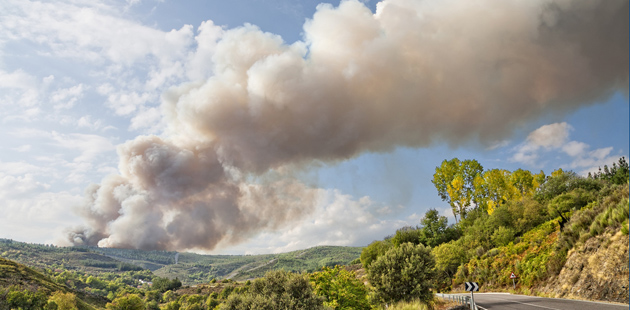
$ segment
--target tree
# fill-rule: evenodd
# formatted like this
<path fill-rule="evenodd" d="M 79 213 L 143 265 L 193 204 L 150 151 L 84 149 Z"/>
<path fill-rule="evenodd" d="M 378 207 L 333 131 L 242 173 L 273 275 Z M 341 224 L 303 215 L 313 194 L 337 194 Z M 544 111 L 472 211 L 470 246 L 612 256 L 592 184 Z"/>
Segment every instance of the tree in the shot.
<path fill-rule="evenodd" d="M 176 289 L 181 287 L 182 285 L 181 281 L 177 278 L 170 280 L 167 278 L 155 277 L 152 282 L 152 289 L 156 290 L 162 293 L 163 293 L 169 290 L 176 290 Z"/>
<path fill-rule="evenodd" d="M 358 310 L 371 308 L 368 299 L 368 291 L 366 287 L 356 276 L 354 272 L 348 271 L 337 265 L 333 268 L 327 267 L 323 267 L 322 271 L 314 273 L 310 275 L 310 280 L 314 288 L 315 294 L 325 297 L 324 306 L 337 310 Z"/>
<path fill-rule="evenodd" d="M 549 202 L 548 207 L 548 211 L 550 215 L 561 218 L 560 227 L 562 228 L 564 224 L 568 222 L 570 215 L 571 211 L 579 210 L 595 199 L 595 197 L 592 193 L 581 188 L 579 188 L 566 193 L 559 195 Z"/>
<path fill-rule="evenodd" d="M 511 173 L 509 181 L 512 186 L 517 190 L 521 197 L 529 196 L 533 195 L 536 188 L 535 176 L 528 170 L 524 170 L 519 168 Z"/>
<path fill-rule="evenodd" d="M 390 248 L 394 247 L 394 246 L 390 239 L 386 239 L 382 241 L 375 241 L 371 243 L 361 251 L 360 260 L 363 266 L 366 270 L 369 269 L 371 264 L 380 256 L 386 253 Z"/>
<path fill-rule="evenodd" d="M 440 167 L 436 167 L 436 171 L 432 181 L 436 188 L 441 199 L 448 202 L 452 209 L 456 220 L 459 214 L 460 219 L 466 217 L 467 209 L 473 204 L 474 184 L 475 177 L 483 171 L 483 167 L 475 160 L 464 160 L 463 162 L 456 158 L 449 160 L 451 161 L 444 160 Z"/>
<path fill-rule="evenodd" d="M 302 310 L 323 310 L 323 299 L 315 294 L 309 281 L 305 275 L 295 274 L 282 270 L 277 271 L 270 271 L 264 277 L 253 282 L 248 292 L 244 294 L 234 294 L 230 295 L 226 302 L 222 304 L 220 309 L 225 310 L 247 310 L 251 309 L 270 310 L 282 310 L 287 309 Z"/>
<path fill-rule="evenodd" d="M 416 244 L 423 243 L 424 245 L 424 239 L 422 238 L 422 234 L 420 229 L 409 226 L 404 227 L 397 230 L 395 235 L 391 238 L 391 242 L 394 246 L 398 246 L 401 244 L 409 242 Z M 383 251 L 379 254 L 384 254 L 385 251 Z"/>
<path fill-rule="evenodd" d="M 436 287 L 439 291 L 447 291 L 451 289 L 451 280 L 455 275 L 459 266 L 466 261 L 465 254 L 460 244 L 453 241 L 447 243 L 443 243 L 433 249 L 432 253 L 435 259 L 436 273 L 435 279 Z"/>
<path fill-rule="evenodd" d="M 143 301 L 139 296 L 135 294 L 130 295 L 122 296 L 115 299 L 110 303 L 106 304 L 106 308 L 110 310 L 145 310 L 145 305 Z"/>
<path fill-rule="evenodd" d="M 55 309 L 60 310 L 70 310 L 77 309 L 77 302 L 76 297 L 73 293 L 67 292 L 69 293 L 64 293 L 60 291 L 56 291 L 56 292 L 52 294 L 48 301 L 49 304 L 55 303 L 56 307 Z"/>
<path fill-rule="evenodd" d="M 513 186 L 511 182 L 512 174 L 508 170 L 498 169 L 492 169 L 476 177 L 474 183 L 475 190 L 474 197 L 479 206 L 489 214 L 493 213 L 495 209 L 503 204 L 507 201 L 516 198 L 520 196 L 520 192 L 517 187 Z M 521 185 L 526 189 L 527 185 Z M 524 176 L 520 176 L 520 178 L 527 178 Z M 533 177 L 531 179 L 533 182 Z"/>
<path fill-rule="evenodd" d="M 539 203 L 545 203 L 564 193 L 566 193 L 572 190 L 580 188 L 590 192 L 599 191 L 603 186 L 603 181 L 596 179 L 586 178 L 578 176 L 577 174 L 571 171 L 566 172 L 559 169 L 554 171 L 539 188 L 534 197 Z"/>
<path fill-rule="evenodd" d="M 421 220 L 420 227 L 422 242 L 426 246 L 434 247 L 445 242 L 458 238 L 459 233 L 455 227 L 448 227 L 448 219 L 444 216 L 440 216 L 438 211 L 434 209 L 429 209 Z"/>
<path fill-rule="evenodd" d="M 405 243 L 397 247 L 391 249 L 381 256 L 373 263 L 368 271 L 368 277 L 370 284 L 374 287 L 376 297 L 381 301 L 387 303 L 402 301 L 410 301 L 418 299 L 423 302 L 428 303 L 433 297 L 431 280 L 434 276 L 435 261 L 429 249 L 421 244 L 415 245 L 411 243 Z"/>

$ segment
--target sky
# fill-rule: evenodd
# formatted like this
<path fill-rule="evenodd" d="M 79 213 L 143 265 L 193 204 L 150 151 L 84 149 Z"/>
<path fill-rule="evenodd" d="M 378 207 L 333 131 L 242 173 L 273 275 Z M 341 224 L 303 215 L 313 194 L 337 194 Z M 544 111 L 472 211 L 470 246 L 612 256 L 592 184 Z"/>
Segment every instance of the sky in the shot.
<path fill-rule="evenodd" d="M 228 1 L 80 0 L 38 1 L 10 0 L 0 2 L 0 202 L 0 237 L 33 243 L 76 244 L 228 254 L 252 254 L 286 252 L 321 245 L 363 246 L 392 234 L 403 226 L 416 226 L 427 210 L 436 209 L 454 223 L 449 204 L 441 200 L 431 182 L 435 169 L 445 158 L 476 159 L 486 168 L 551 172 L 560 168 L 584 175 L 629 154 L 628 53 L 628 1 L 576 3 L 568 1 L 495 2 L 435 1 L 327 1 L 241 0 Z"/>

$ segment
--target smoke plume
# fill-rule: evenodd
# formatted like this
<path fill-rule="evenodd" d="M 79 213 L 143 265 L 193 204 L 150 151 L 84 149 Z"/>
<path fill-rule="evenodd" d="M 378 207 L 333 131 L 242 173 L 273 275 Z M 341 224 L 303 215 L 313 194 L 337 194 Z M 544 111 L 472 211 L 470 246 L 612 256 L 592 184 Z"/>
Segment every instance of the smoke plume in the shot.
<path fill-rule="evenodd" d="M 346 160 L 364 152 L 386 152 L 400 146 L 424 147 L 438 141 L 456 145 L 471 141 L 489 143 L 507 137 L 514 128 L 547 113 L 561 113 L 603 100 L 618 90 L 628 94 L 628 0 L 576 1 L 453 1 L 386 0 L 378 4 L 375 14 L 359 1 L 342 1 L 338 7 L 322 4 L 304 27 L 304 41 L 286 45 L 281 38 L 250 25 L 224 31 L 213 45 L 212 76 L 204 81 L 182 85 L 164 94 L 162 108 L 168 127 L 162 136 L 141 136 L 120 146 L 119 174 L 105 178 L 100 185 L 89 186 L 81 211 L 88 227 L 71 232 L 69 239 L 76 244 L 149 249 L 213 249 L 218 243 L 238 243 L 261 231 L 278 229 L 311 212 L 318 191 L 291 177 L 291 169 L 315 162 L 332 162 Z"/>

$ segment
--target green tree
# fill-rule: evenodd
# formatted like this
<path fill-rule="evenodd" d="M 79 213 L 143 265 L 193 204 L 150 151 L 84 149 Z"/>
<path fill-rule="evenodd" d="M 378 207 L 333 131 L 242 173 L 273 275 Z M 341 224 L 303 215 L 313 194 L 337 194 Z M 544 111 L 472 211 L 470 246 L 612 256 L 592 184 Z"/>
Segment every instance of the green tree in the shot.
<path fill-rule="evenodd" d="M 386 239 L 381 241 L 375 241 L 371 243 L 361 251 L 360 259 L 362 264 L 365 269 L 369 269 L 372 262 L 376 260 L 377 258 L 385 253 L 394 246 L 390 239 Z"/>
<path fill-rule="evenodd" d="M 383 302 L 388 303 L 403 301 L 410 301 L 418 299 L 423 302 L 428 303 L 433 297 L 431 280 L 433 279 L 434 275 L 435 262 L 430 250 L 421 244 L 415 245 L 411 243 L 406 243 L 391 249 L 372 263 L 371 267 L 368 271 L 368 278 L 375 291 L 376 298 Z"/>
<path fill-rule="evenodd" d="M 323 309 L 323 298 L 316 295 L 306 275 L 295 274 L 282 270 L 278 271 L 270 271 L 264 277 L 253 282 L 248 292 L 244 294 L 234 294 L 230 295 L 226 302 L 221 305 L 219 309 L 226 310 L 247 310 L 251 309 L 270 310 L 282 310 L 286 309 L 303 310 L 318 310 Z"/>
<path fill-rule="evenodd" d="M 456 220 L 458 215 L 461 219 L 465 217 L 469 207 L 472 205 L 474 192 L 474 181 L 477 175 L 483 172 L 483 167 L 475 160 L 468 160 L 460 161 L 457 157 L 448 161 L 444 160 L 440 166 L 436 168 L 432 181 L 436 188 L 441 199 L 448 202 L 451 207 Z"/>
<path fill-rule="evenodd" d="M 445 242 L 455 239 L 459 237 L 459 232 L 455 226 L 448 227 L 448 219 L 444 216 L 440 216 L 438 211 L 434 209 L 429 209 L 421 220 L 419 228 L 421 243 L 427 246 L 434 247 Z"/>
<path fill-rule="evenodd" d="M 9 307 L 5 309 L 40 309 L 44 307 L 47 302 L 47 298 L 44 292 L 40 290 L 36 292 L 29 291 L 28 289 L 21 290 L 16 286 L 11 286 L 6 296 L 0 296 L 0 306 L 4 306 Z M 6 298 L 3 302 L 2 297 Z"/>
<path fill-rule="evenodd" d="M 130 295 L 122 296 L 115 299 L 110 303 L 106 304 L 106 308 L 110 310 L 144 310 L 145 306 L 144 302 L 139 296 L 135 294 Z"/>
<path fill-rule="evenodd" d="M 72 293 L 68 292 L 69 293 L 64 293 L 60 291 L 57 291 L 51 295 L 48 301 L 50 303 L 56 303 L 56 310 L 72 310 L 77 309 L 77 300 L 76 296 Z"/>
<path fill-rule="evenodd" d="M 181 281 L 177 278 L 170 280 L 167 278 L 155 277 L 153 280 L 152 288 L 162 293 L 163 293 L 169 290 L 176 290 L 176 289 L 181 287 L 182 285 Z"/>
<path fill-rule="evenodd" d="M 409 226 L 404 227 L 397 230 L 395 235 L 391 239 L 391 243 L 395 246 L 399 246 L 400 244 L 410 242 L 415 244 L 424 243 L 423 241 L 422 234 L 420 229 Z M 386 251 L 384 251 L 379 254 L 382 254 Z"/>
<path fill-rule="evenodd" d="M 314 288 L 316 294 L 325 298 L 324 306 L 334 309 L 352 310 L 371 309 L 368 299 L 368 292 L 366 287 L 356 276 L 354 272 L 348 271 L 337 265 L 333 268 L 327 267 L 323 267 L 322 271 L 314 273 L 310 275 L 310 280 Z"/>
<path fill-rule="evenodd" d="M 578 210 L 582 208 L 595 199 L 595 197 L 592 193 L 580 188 L 571 191 L 557 196 L 548 204 L 548 213 L 554 217 L 560 217 L 561 221 L 560 226 L 562 227 L 569 219 L 571 212 Z"/>
<path fill-rule="evenodd" d="M 435 268 L 436 272 L 435 279 L 435 286 L 440 291 L 447 291 L 451 289 L 451 280 L 455 275 L 459 266 L 464 263 L 466 258 L 464 252 L 462 250 L 462 246 L 455 241 L 451 241 L 447 243 L 443 243 L 432 249 L 432 253 L 435 259 Z"/>

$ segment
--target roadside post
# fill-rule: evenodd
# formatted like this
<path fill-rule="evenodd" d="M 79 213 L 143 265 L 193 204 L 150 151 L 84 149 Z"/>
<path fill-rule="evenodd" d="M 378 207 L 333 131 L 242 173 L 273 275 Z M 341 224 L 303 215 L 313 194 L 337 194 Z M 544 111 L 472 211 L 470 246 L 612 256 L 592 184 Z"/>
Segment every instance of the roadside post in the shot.
<path fill-rule="evenodd" d="M 465 282 L 465 290 L 471 292 L 471 301 L 470 308 L 471 310 L 475 310 L 477 309 L 474 299 L 473 291 L 479 291 L 479 286 L 477 282 Z"/>
<path fill-rule="evenodd" d="M 512 271 L 510 277 L 513 281 L 513 287 L 515 291 L 515 280 L 516 276 Z"/>

